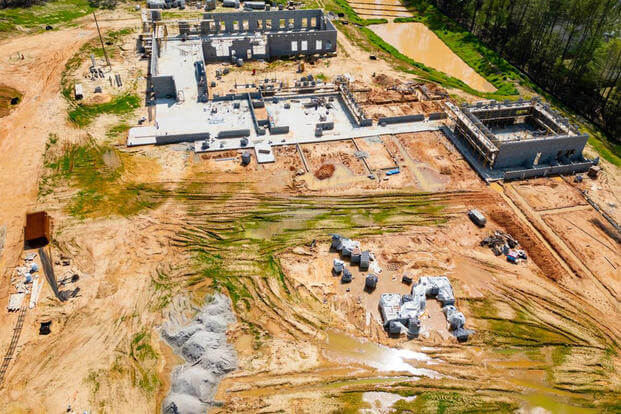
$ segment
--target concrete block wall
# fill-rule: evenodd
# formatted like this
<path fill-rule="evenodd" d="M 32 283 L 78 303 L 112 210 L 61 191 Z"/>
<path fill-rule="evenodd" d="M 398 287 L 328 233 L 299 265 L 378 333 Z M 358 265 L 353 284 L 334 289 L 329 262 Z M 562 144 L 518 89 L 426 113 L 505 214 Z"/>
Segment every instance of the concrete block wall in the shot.
<path fill-rule="evenodd" d="M 553 175 L 562 175 L 582 173 L 587 171 L 591 166 L 595 164 L 593 161 L 584 161 L 586 162 L 571 163 L 571 164 L 552 166 L 548 166 L 537 168 L 521 169 L 506 171 L 504 173 L 503 179 L 508 180 L 517 180 Z"/>
<path fill-rule="evenodd" d="M 322 10 L 318 9 L 312 9 L 310 10 L 286 10 L 264 11 L 254 11 L 223 13 L 203 13 L 203 19 L 213 21 L 210 25 L 210 29 L 209 33 L 215 33 L 266 32 L 275 32 L 292 30 L 297 31 L 313 29 L 318 31 L 335 30 L 334 26 L 325 16 Z M 293 29 L 288 28 L 292 23 Z"/>
<path fill-rule="evenodd" d="M 159 44 L 154 34 L 152 44 L 152 49 L 149 68 L 149 72 L 151 76 L 151 84 L 154 90 L 155 96 L 157 98 L 166 98 L 170 96 L 176 97 L 176 87 L 174 79 L 172 75 L 159 75 L 158 60 L 160 51 L 159 48 Z"/>
<path fill-rule="evenodd" d="M 424 120 L 424 114 L 417 114 L 415 115 L 408 115 L 389 117 L 383 117 L 378 119 L 378 125 L 383 123 L 388 124 L 400 123 L 411 122 L 419 122 Z"/>
<path fill-rule="evenodd" d="M 250 136 L 250 130 L 248 129 L 239 129 L 237 130 L 230 130 L 220 131 L 217 136 L 217 138 L 231 138 L 242 137 L 246 137 Z"/>
<path fill-rule="evenodd" d="M 275 11 L 220 13 L 204 13 L 204 19 L 201 23 L 201 33 L 207 37 L 203 41 L 203 52 L 205 61 L 229 60 L 232 50 L 237 57 L 245 60 L 313 54 L 330 54 L 336 52 L 337 44 L 337 33 L 335 27 L 325 16 L 322 10 L 281 10 Z M 228 48 L 228 54 L 224 56 L 218 56 L 214 42 L 226 41 L 232 43 Z M 264 36 L 265 46 L 265 53 L 259 48 L 252 47 L 261 39 L 257 37 L 261 32 Z M 232 37 L 225 40 L 225 35 Z"/>
<path fill-rule="evenodd" d="M 267 34 L 268 42 L 268 56 L 273 57 L 294 56 L 302 54 L 326 54 L 336 52 L 337 42 L 337 31 L 312 31 L 310 32 L 272 33 Z"/>
<path fill-rule="evenodd" d="M 154 88 L 156 98 L 176 97 L 177 90 L 174 78 L 172 75 L 159 75 L 157 76 L 152 76 L 151 81 Z"/>
<path fill-rule="evenodd" d="M 493 168 L 498 169 L 517 167 L 532 167 L 536 158 L 538 158 L 537 164 L 548 165 L 560 162 L 558 161 L 559 155 L 567 161 L 565 163 L 572 161 L 574 162 L 583 160 L 582 152 L 587 141 L 589 135 L 578 135 L 574 136 L 566 136 L 529 139 L 512 142 L 504 142 L 498 145 L 499 149 Z"/>

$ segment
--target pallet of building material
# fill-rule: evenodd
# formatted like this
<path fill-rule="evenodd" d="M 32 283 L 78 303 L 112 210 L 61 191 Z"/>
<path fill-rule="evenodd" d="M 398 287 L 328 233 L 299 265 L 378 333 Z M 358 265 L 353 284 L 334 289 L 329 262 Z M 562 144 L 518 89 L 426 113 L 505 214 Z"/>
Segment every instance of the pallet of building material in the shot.
<path fill-rule="evenodd" d="M 21 307 L 25 296 L 25 293 L 18 293 L 10 295 L 8 304 L 7 309 L 9 311 L 17 311 L 22 308 Z"/>

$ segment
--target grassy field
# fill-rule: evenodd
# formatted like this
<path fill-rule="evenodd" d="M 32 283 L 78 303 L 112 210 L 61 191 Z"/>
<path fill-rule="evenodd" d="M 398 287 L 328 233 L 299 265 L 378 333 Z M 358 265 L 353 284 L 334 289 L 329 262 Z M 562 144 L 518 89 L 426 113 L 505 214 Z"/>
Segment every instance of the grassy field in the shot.
<path fill-rule="evenodd" d="M 87 0 L 58 0 L 54 1 L 50 1 L 40 5 L 36 5 L 28 8 L 9 8 L 0 10 L 0 35 L 20 29 L 35 30 L 44 30 L 46 25 L 53 26 L 69 22 L 90 13 L 93 9 L 89 4 Z"/>
<path fill-rule="evenodd" d="M 88 104 L 77 103 L 69 112 L 68 117 L 71 122 L 80 127 L 85 127 L 98 116 L 102 114 L 109 114 L 124 115 L 132 113 L 137 108 L 140 106 L 140 98 L 134 94 L 128 93 L 114 97 L 110 102 L 98 104 Z"/>
<path fill-rule="evenodd" d="M 98 116 L 102 114 L 109 114 L 124 115 L 131 114 L 134 110 L 140 106 L 140 99 L 136 94 L 127 92 L 113 97 L 110 102 L 98 104 L 85 104 L 74 99 L 73 92 L 74 85 L 73 76 L 83 62 L 91 53 L 99 57 L 103 56 L 103 52 L 101 48 L 99 39 L 95 37 L 83 45 L 76 54 L 67 61 L 61 77 L 61 92 L 64 97 L 70 104 L 68 111 L 68 119 L 75 125 L 79 127 L 84 127 L 88 125 Z M 128 28 L 108 32 L 104 34 L 104 41 L 107 43 L 112 43 L 107 49 L 109 57 L 114 58 L 119 51 L 118 47 L 122 38 L 132 33 L 134 29 Z"/>
<path fill-rule="evenodd" d="M 160 188 L 155 185 L 137 183 L 132 181 L 130 172 L 136 159 L 111 147 L 99 145 L 92 141 L 59 144 L 58 136 L 50 135 L 44 156 L 45 170 L 40 180 L 39 193 L 41 197 L 53 192 L 60 186 L 68 186 L 78 190 L 67 205 L 67 211 L 72 215 L 79 218 L 109 216 L 114 215 L 129 216 L 158 205 Z"/>

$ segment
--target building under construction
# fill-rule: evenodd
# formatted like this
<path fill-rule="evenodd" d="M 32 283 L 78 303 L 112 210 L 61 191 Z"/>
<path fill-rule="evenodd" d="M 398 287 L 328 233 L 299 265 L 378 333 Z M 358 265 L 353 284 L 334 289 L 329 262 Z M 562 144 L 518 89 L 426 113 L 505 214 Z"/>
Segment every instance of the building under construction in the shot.
<path fill-rule="evenodd" d="M 310 10 L 251 11 L 226 13 L 205 13 L 201 20 L 162 21 L 160 10 L 151 10 L 151 21 L 143 19 L 143 23 L 152 34 L 148 41 L 151 51 L 150 76 L 156 98 L 176 97 L 183 75 L 176 71 L 179 61 L 192 57 L 197 68 L 213 62 L 229 62 L 240 65 L 245 61 L 263 59 L 310 55 L 327 55 L 335 53 L 337 48 L 337 30 L 320 9 Z M 187 45 L 192 45 L 190 52 Z M 164 61 L 170 60 L 170 65 Z"/>
<path fill-rule="evenodd" d="M 473 105 L 464 105 L 459 107 L 449 102 L 445 103 L 454 115 L 454 129 L 445 131 L 475 169 L 485 180 L 506 179 L 518 179 L 555 174 L 570 174 L 586 171 L 599 160 L 586 160 L 582 154 L 589 135 L 580 132 L 565 119 L 547 105 L 535 100 L 529 101 L 520 100 L 512 102 L 480 102 Z"/>

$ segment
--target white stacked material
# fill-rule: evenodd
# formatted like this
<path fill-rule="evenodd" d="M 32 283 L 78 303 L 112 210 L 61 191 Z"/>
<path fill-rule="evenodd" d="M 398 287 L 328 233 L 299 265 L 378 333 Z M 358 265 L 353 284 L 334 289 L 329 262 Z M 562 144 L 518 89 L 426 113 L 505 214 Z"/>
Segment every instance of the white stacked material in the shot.
<path fill-rule="evenodd" d="M 444 276 L 424 276 L 419 278 L 417 284 L 412 287 L 412 296 L 418 296 L 424 293 L 427 296 L 435 297 L 443 304 L 441 306 L 454 305 L 455 299 L 450 281 Z"/>
<path fill-rule="evenodd" d="M 31 309 L 35 307 L 37 305 L 40 294 L 41 291 L 43 286 L 43 282 L 41 281 L 38 278 L 34 280 L 33 285 L 32 292 L 30 298 L 29 308 Z"/>
<path fill-rule="evenodd" d="M 401 295 L 399 294 L 385 293 L 381 295 L 379 305 L 381 314 L 383 319 L 385 323 L 391 320 L 398 319 L 399 317 L 399 312 L 401 304 Z"/>
<path fill-rule="evenodd" d="M 425 301 L 417 298 L 412 299 L 408 295 L 403 296 L 399 294 L 387 293 L 381 294 L 379 305 L 382 316 L 385 323 L 395 320 L 405 320 L 413 318 L 418 318 L 425 308 Z"/>
<path fill-rule="evenodd" d="M 443 311 L 446 317 L 449 329 L 459 341 L 467 340 L 472 331 L 465 329 L 465 316 L 454 306 L 455 298 L 450 281 L 444 276 L 437 276 L 433 277 L 422 276 L 412 288 L 412 295 L 403 295 L 386 293 L 381 295 L 379 306 L 384 322 L 385 329 L 391 334 L 400 334 L 407 325 L 409 335 L 418 335 L 420 324 L 419 318 L 425 310 L 427 297 L 433 297 L 442 303 Z"/>
<path fill-rule="evenodd" d="M 25 296 L 25 293 L 16 293 L 9 296 L 9 302 L 7 307 L 8 311 L 16 311 L 20 309 Z"/>

